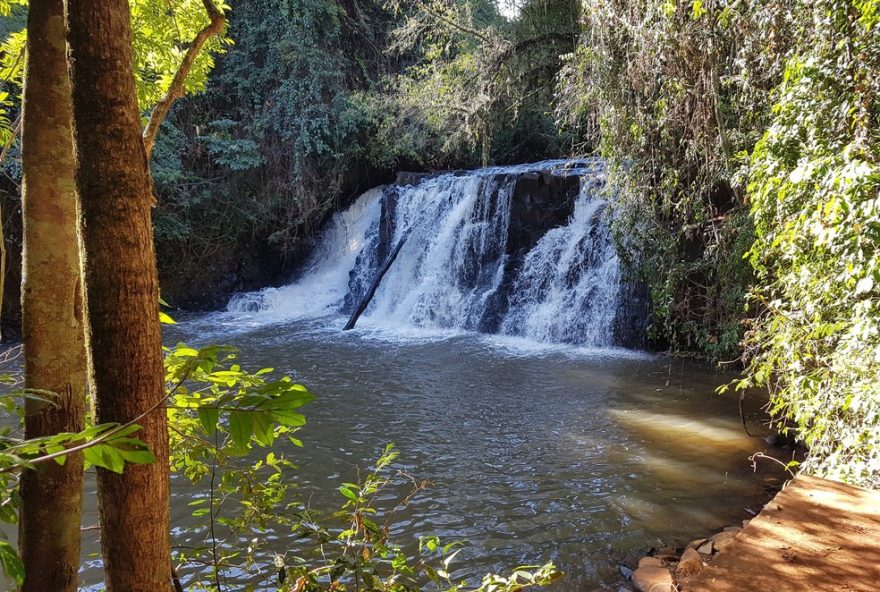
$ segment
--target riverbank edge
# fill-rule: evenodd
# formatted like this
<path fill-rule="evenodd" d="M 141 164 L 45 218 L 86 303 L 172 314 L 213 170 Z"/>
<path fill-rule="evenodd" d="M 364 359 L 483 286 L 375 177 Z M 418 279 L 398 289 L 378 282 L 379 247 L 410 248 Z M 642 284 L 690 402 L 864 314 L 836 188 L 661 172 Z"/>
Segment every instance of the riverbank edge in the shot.
<path fill-rule="evenodd" d="M 789 481 L 764 506 L 756 516 L 702 538 L 693 539 L 682 549 L 664 548 L 640 559 L 635 570 L 621 569 L 630 581 L 628 586 L 621 586 L 617 592 L 754 592 L 770 590 L 784 592 L 805 590 L 820 591 L 870 592 L 880 579 L 880 492 L 805 475 L 799 475 Z"/>

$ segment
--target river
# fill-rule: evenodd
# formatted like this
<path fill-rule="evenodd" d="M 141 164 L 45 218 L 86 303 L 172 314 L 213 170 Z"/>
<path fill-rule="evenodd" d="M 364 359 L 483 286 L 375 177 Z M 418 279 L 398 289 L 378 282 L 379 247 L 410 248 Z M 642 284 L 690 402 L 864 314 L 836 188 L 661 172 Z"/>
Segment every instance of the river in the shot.
<path fill-rule="evenodd" d="M 618 562 L 631 561 L 654 546 L 678 547 L 719 527 L 740 522 L 767 499 L 765 476 L 753 474 L 748 456 L 767 445 L 742 433 L 735 395 L 715 395 L 716 387 L 734 378 L 687 362 L 641 352 L 650 315 L 646 288 L 626 273 L 609 227 L 604 164 L 598 159 L 539 163 L 409 177 L 400 184 L 374 188 L 331 219 L 306 264 L 288 285 L 234 297 L 226 312 L 190 317 L 166 330 L 166 342 L 234 344 L 247 368 L 272 367 L 306 385 L 318 398 L 304 409 L 309 422 L 299 435 L 305 447 L 279 446 L 277 451 L 300 465 L 284 477 L 300 485 L 299 496 L 321 508 L 332 508 L 344 501 L 337 485 L 355 480 L 389 442 L 401 452 L 396 467 L 433 484 L 399 515 L 393 534 L 402 544 L 430 534 L 471 543 L 458 557 L 456 576 L 476 580 L 487 571 L 552 561 L 567 574 L 559 590 L 618 589 Z M 175 544 L 201 543 L 183 530 L 192 523 L 190 502 L 208 488 L 178 478 L 173 481 L 172 513 Z M 399 253 L 354 331 L 341 331 L 348 314 L 364 296 L 395 244 Z M 90 556 L 80 577 L 94 591 L 102 578 L 95 530 L 85 531 L 84 552 Z M 94 486 L 89 483 L 86 524 L 94 524 Z M 270 533 L 282 554 L 291 544 L 288 533 Z M 181 576 L 187 582 L 195 569 L 186 565 Z"/>
<path fill-rule="evenodd" d="M 458 558 L 456 576 L 477 578 L 487 571 L 553 560 L 567 575 L 558 590 L 617 590 L 617 563 L 662 544 L 681 547 L 689 540 L 749 517 L 745 507 L 756 511 L 766 499 L 762 476 L 753 473 L 747 456 L 766 447 L 762 440 L 743 435 L 734 395 L 718 396 L 713 388 L 731 378 L 679 360 L 620 349 L 587 349 L 470 332 L 388 328 L 365 319 L 354 332 L 340 332 L 345 317 L 267 324 L 258 315 L 236 314 L 202 316 L 174 327 L 168 337 L 200 343 L 227 343 L 237 346 L 247 368 L 271 366 L 307 385 L 318 398 L 304 409 L 309 424 L 298 433 L 305 447 L 281 446 L 281 450 L 301 467 L 288 476 L 302 485 L 301 495 L 329 506 L 343 502 L 338 483 L 355 480 L 359 468 L 366 468 L 389 441 L 401 451 L 396 467 L 434 483 L 401 514 L 394 533 L 401 542 L 429 534 L 470 541 Z M 204 491 L 179 478 L 173 485 L 172 517 L 177 526 L 187 525 L 193 496 Z M 101 581 L 100 561 L 94 557 L 80 576 L 86 585 Z M 95 533 L 86 533 L 86 553 L 96 553 Z"/>

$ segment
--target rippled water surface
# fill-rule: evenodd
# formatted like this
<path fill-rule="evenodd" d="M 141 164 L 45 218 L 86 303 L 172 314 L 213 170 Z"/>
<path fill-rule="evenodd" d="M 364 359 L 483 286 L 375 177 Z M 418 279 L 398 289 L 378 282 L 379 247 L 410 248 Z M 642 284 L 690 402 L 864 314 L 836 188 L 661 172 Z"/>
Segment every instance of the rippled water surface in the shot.
<path fill-rule="evenodd" d="M 184 323 L 172 337 L 202 342 L 231 343 L 241 348 L 241 359 L 253 367 L 270 366 L 293 375 L 316 393 L 318 399 L 305 409 L 309 424 L 300 434 L 306 448 L 286 450 L 302 466 L 296 478 L 305 484 L 303 494 L 316 493 L 312 498 L 341 502 L 337 484 L 354 479 L 358 467 L 366 467 L 389 441 L 398 445 L 401 467 L 434 484 L 401 515 L 400 537 L 434 534 L 471 541 L 457 561 L 464 575 L 478 576 L 487 570 L 552 560 L 568 574 L 558 590 L 616 589 L 616 564 L 662 542 L 673 546 L 749 516 L 743 508 L 756 508 L 766 498 L 760 475 L 754 474 L 746 457 L 764 443 L 743 435 L 734 398 L 714 395 L 714 386 L 730 378 L 664 358 L 620 350 L 579 350 L 474 334 L 427 334 L 370 327 L 341 333 L 342 318 L 247 328 L 248 317 L 213 316 Z M 176 482 L 172 516 L 185 522 L 192 493 L 184 483 Z M 101 578 L 97 568 L 84 571 L 84 579 Z"/>
<path fill-rule="evenodd" d="M 305 409 L 310 424 L 299 433 L 305 448 L 284 450 L 302 466 L 296 477 L 314 499 L 339 503 L 338 482 L 354 480 L 358 467 L 366 467 L 389 441 L 398 446 L 400 467 L 434 484 L 404 512 L 398 534 L 403 538 L 432 533 L 471 541 L 459 558 L 460 575 L 478 576 L 490 569 L 552 560 L 568 574 L 559 590 L 615 589 L 619 578 L 615 566 L 621 560 L 663 542 L 676 547 L 708 531 L 749 517 L 744 508 L 756 508 L 766 498 L 760 475 L 754 474 L 746 457 L 764 443 L 742 435 L 735 398 L 715 395 L 712 390 L 728 377 L 665 358 L 621 350 L 580 350 L 476 334 L 429 334 L 369 326 L 345 333 L 339 331 L 344 319 L 248 327 L 247 316 L 217 315 L 185 322 L 169 337 L 201 343 L 230 343 L 241 348 L 241 359 L 250 367 L 272 366 L 306 384 L 319 398 Z M 187 484 L 175 482 L 172 517 L 185 522 L 193 492 Z M 95 563 L 81 575 L 88 584 L 101 578 Z"/>

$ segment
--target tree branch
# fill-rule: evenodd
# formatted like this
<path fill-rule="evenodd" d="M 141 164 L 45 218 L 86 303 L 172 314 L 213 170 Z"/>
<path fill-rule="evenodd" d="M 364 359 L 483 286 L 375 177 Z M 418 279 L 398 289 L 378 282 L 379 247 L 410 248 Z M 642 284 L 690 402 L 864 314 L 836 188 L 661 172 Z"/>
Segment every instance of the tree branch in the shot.
<path fill-rule="evenodd" d="M 211 0 L 201 0 L 210 20 L 209 24 L 199 31 L 187 50 L 166 94 L 156 105 L 153 110 L 143 135 L 147 155 L 148 159 L 151 154 L 161 125 L 174 102 L 184 96 L 184 85 L 196 59 L 205 43 L 212 37 L 221 34 L 226 24 L 226 18 Z"/>
<path fill-rule="evenodd" d="M 479 31 L 454 20 L 434 10 L 420 0 L 416 0 L 416 4 L 430 16 L 435 19 L 440 21 L 458 30 L 463 33 L 473 36 L 491 46 L 496 44 L 496 41 Z"/>

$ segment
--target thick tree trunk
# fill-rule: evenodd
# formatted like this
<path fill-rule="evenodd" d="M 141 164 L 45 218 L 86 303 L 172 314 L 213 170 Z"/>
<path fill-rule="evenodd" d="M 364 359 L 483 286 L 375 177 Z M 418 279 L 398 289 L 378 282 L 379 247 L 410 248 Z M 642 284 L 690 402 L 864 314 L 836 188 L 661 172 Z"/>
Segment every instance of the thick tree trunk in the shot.
<path fill-rule="evenodd" d="M 70 91 L 67 64 L 63 0 L 31 0 L 28 15 L 28 41 L 22 136 L 23 190 L 23 240 L 22 327 L 25 356 L 25 387 L 42 390 L 51 402 L 28 400 L 25 406 L 25 437 L 30 438 L 83 429 L 86 392 L 86 358 L 83 329 Z M 19 546 L 26 573 L 22 591 L 76 591 L 80 555 L 83 455 L 71 454 L 63 466 L 52 462 L 22 474 L 20 492 L 22 499 Z"/>
<path fill-rule="evenodd" d="M 128 0 L 67 0 L 68 24 L 73 90 L 74 134 L 77 156 L 76 176 L 83 224 L 82 231 L 90 361 L 98 422 L 127 422 L 165 398 L 158 307 L 158 285 L 150 212 L 153 201 L 150 174 L 141 132 L 133 71 L 130 20 Z M 107 587 L 110 592 L 151 592 L 171 590 L 167 413 L 161 406 L 141 420 L 140 438 L 147 442 L 158 461 L 151 465 L 128 465 L 121 476 L 101 469 L 97 471 L 103 554 Z"/>

